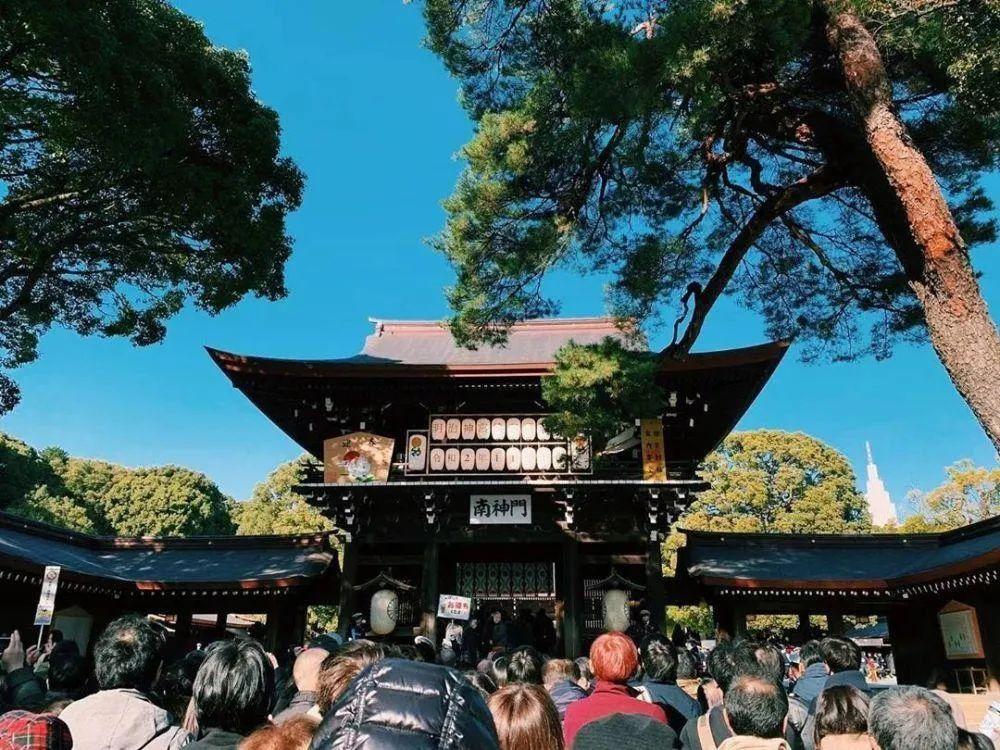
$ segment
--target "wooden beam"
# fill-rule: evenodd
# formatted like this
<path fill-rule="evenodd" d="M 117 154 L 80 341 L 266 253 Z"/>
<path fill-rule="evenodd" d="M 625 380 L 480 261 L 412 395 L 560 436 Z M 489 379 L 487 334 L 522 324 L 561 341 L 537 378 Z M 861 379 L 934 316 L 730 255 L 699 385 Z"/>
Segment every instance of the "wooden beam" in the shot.
<path fill-rule="evenodd" d="M 338 632 L 342 638 L 346 638 L 351 619 L 352 609 L 354 605 L 354 592 L 352 587 L 356 579 L 359 552 L 358 548 L 359 542 L 355 539 L 344 543 L 343 552 L 343 559 L 338 612 Z"/>
<path fill-rule="evenodd" d="M 562 582 L 562 596 L 565 606 L 563 624 L 563 639 L 565 656 L 570 659 L 581 655 L 582 647 L 583 605 L 582 579 L 579 563 L 579 543 L 574 540 L 565 540 L 562 546 L 563 557 Z"/>
<path fill-rule="evenodd" d="M 646 556 L 647 600 L 650 611 L 653 626 L 658 630 L 662 630 L 665 617 L 665 588 L 662 567 L 662 553 L 661 542 L 657 534 L 657 540 L 648 542 L 648 551 Z"/>
<path fill-rule="evenodd" d="M 421 580 L 421 604 L 422 608 L 421 621 L 421 632 L 437 644 L 436 615 L 439 593 L 439 581 L 440 543 L 435 540 L 428 542 L 424 549 Z"/>

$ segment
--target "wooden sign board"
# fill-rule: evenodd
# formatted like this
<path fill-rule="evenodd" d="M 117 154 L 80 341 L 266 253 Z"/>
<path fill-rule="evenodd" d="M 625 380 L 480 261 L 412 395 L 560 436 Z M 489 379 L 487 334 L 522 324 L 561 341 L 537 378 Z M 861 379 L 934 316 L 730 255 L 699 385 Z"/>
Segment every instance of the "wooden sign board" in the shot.
<path fill-rule="evenodd" d="M 641 441 L 643 464 L 643 478 L 647 481 L 667 482 L 663 425 L 660 419 L 640 419 Z"/>
<path fill-rule="evenodd" d="M 975 608 L 953 601 L 940 610 L 938 614 L 939 625 L 945 649 L 946 658 L 955 660 L 984 658 L 985 656 L 977 614 Z"/>
<path fill-rule="evenodd" d="M 394 439 L 365 432 L 357 432 L 324 440 L 324 482 L 328 484 L 361 484 L 387 481 L 391 464 Z"/>

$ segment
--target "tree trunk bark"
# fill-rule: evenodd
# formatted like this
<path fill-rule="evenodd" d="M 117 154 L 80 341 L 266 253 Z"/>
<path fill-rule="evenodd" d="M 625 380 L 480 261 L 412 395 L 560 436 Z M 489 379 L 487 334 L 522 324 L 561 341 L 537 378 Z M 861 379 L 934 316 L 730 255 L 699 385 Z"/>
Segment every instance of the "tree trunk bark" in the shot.
<path fill-rule="evenodd" d="M 1000 334 L 989 313 L 968 256 L 967 250 L 940 188 L 924 156 L 913 143 L 893 105 L 891 87 L 876 41 L 855 13 L 835 0 L 819 0 L 825 13 L 826 38 L 840 66 L 853 113 L 861 127 L 872 158 L 873 173 L 861 180 L 883 232 L 899 259 L 915 295 L 922 306 L 931 343 L 957 389 L 968 404 L 995 446 L 1000 450 Z"/>

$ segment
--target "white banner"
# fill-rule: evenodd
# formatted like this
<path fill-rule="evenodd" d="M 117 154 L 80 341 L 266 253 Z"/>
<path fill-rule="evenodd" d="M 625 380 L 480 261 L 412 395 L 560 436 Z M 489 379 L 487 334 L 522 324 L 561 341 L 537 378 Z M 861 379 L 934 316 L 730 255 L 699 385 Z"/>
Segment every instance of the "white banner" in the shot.
<path fill-rule="evenodd" d="M 437 616 L 442 618 L 468 620 L 470 617 L 472 602 L 471 598 L 454 595 L 440 595 Z"/>
<path fill-rule="evenodd" d="M 34 625 L 39 626 L 50 625 L 53 617 L 55 600 L 61 568 L 57 566 L 46 566 L 43 576 L 41 592 L 35 615 Z"/>
<path fill-rule="evenodd" d="M 470 524 L 478 525 L 497 524 L 528 524 L 532 523 L 531 510 L 531 495 L 501 495 L 493 494 L 489 495 L 473 494 L 470 498 Z"/>

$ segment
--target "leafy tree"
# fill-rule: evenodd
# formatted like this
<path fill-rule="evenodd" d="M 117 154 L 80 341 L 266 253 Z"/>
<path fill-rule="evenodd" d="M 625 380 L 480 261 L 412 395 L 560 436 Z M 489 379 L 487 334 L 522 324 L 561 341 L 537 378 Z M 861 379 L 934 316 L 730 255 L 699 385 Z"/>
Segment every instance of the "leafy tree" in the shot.
<path fill-rule="evenodd" d="M 5 0 L 0 18 L 0 368 L 13 368 L 37 358 L 38 337 L 53 326 L 64 326 L 85 335 L 126 336 L 139 346 L 158 342 L 165 334 L 164 322 L 188 301 L 213 314 L 252 294 L 272 300 L 284 296 L 283 268 L 291 250 L 284 217 L 300 203 L 303 178 L 295 164 L 280 155 L 278 115 L 259 101 L 251 90 L 247 55 L 213 46 L 200 25 L 163 0 L 96 0 L 92 2 Z M 20 393 L 10 377 L 0 372 L 0 414 L 16 405 Z"/>
<path fill-rule="evenodd" d="M 233 513 L 237 534 L 250 535 L 275 534 L 290 534 L 329 530 L 333 528 L 331 522 L 317 509 L 308 505 L 304 499 L 293 491 L 294 485 L 304 481 L 304 471 L 317 463 L 311 456 L 304 454 L 298 458 L 280 465 L 270 473 L 266 479 L 255 486 L 250 500 L 234 504 Z"/>
<path fill-rule="evenodd" d="M 901 532 L 920 532 L 945 530 L 977 522 L 1000 515 L 1000 466 L 989 468 L 976 466 L 970 459 L 963 459 L 946 468 L 947 479 L 941 485 L 927 493 L 915 492 L 910 495 L 911 503 L 917 507 L 917 513 L 907 519 L 900 527 Z"/>
<path fill-rule="evenodd" d="M 44 487 L 50 492 L 59 492 L 62 488 L 61 482 L 49 462 L 32 447 L 13 437 L 0 432 L 0 507 L 6 507 L 19 502 L 39 487 Z"/>
<path fill-rule="evenodd" d="M 763 315 L 771 337 L 798 336 L 805 358 L 887 357 L 895 341 L 930 339 L 949 376 L 1000 449 L 1000 336 L 987 310 L 969 259 L 969 248 L 995 237 L 990 203 L 978 181 L 999 159 L 1000 5 L 972 0 L 765 0 L 749 3 L 727 0 L 424 0 L 430 45 L 462 83 L 462 99 L 478 129 L 462 153 L 468 165 L 446 207 L 450 217 L 436 244 L 454 264 L 458 281 L 449 294 L 455 335 L 466 344 L 502 340 L 511 322 L 551 312 L 558 306 L 541 291 L 544 274 L 560 266 L 611 273 L 611 307 L 626 318 L 655 319 L 683 299 L 684 310 L 667 353 L 681 356 L 692 347 L 710 310 L 724 292 Z"/>

